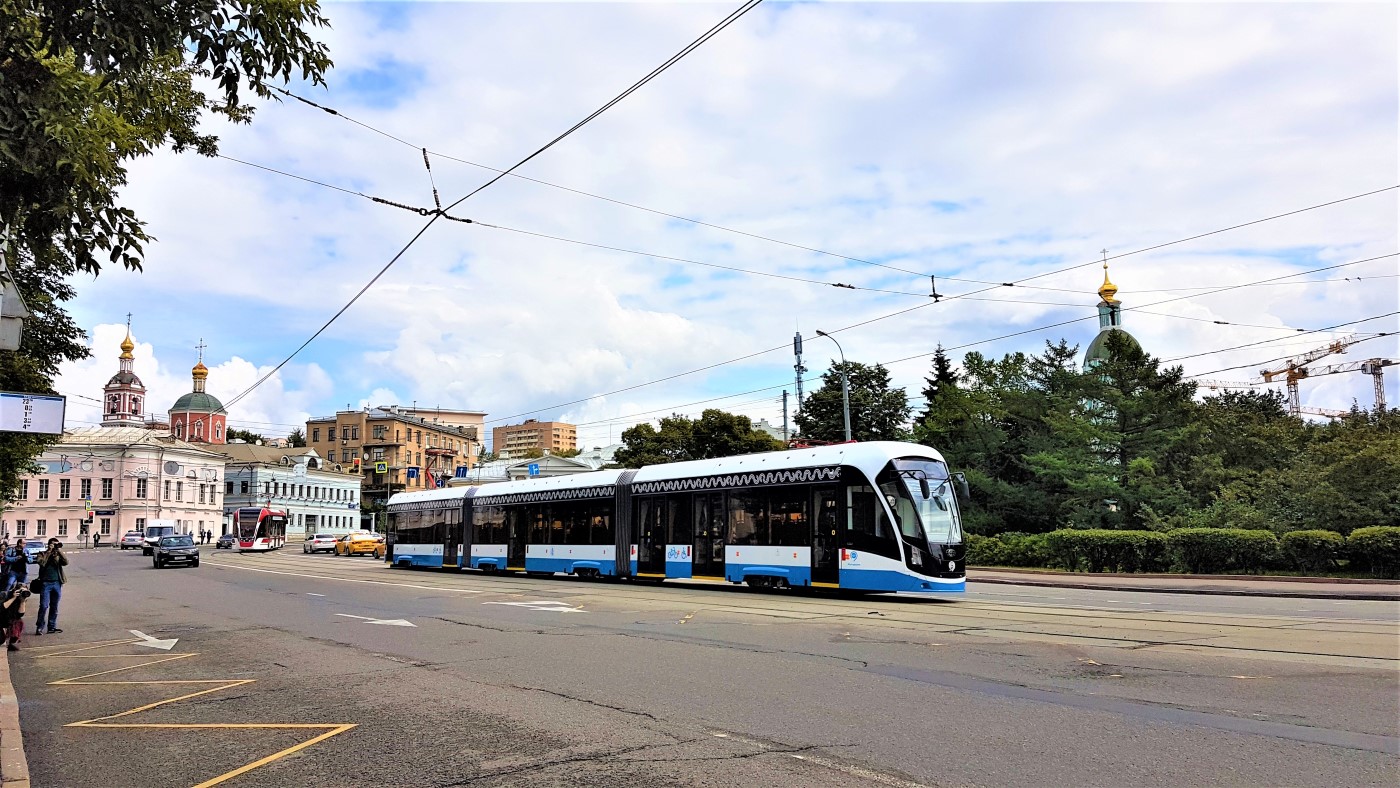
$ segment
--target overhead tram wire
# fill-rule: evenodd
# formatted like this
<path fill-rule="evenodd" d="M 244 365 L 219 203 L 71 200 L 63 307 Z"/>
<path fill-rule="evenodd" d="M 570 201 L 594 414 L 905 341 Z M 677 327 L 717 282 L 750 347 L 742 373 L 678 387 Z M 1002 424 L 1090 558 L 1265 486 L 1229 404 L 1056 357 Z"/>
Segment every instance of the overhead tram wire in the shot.
<path fill-rule="evenodd" d="M 503 170 L 414 144 L 397 136 L 347 115 L 335 109 L 318 103 L 281 88 L 273 88 L 288 97 L 416 150 L 423 150 L 438 157 L 497 173 L 501 177 L 508 176 L 664 217 L 839 259 L 882 268 L 925 278 L 931 274 L 911 270 L 741 230 L 657 209 L 514 173 L 515 167 Z M 1400 188 L 1398 184 L 1254 221 L 1129 253 L 1134 254 L 1201 238 L 1271 220 L 1374 195 Z M 1001 286 L 1015 286 L 1015 284 L 948 276 L 945 280 Z"/>
<path fill-rule="evenodd" d="M 1093 318 L 1095 316 L 1085 316 L 1036 327 L 1029 329 L 944 348 L 945 352 L 967 349 L 989 343 L 1072 324 Z M 533 410 L 501 418 L 487 420 L 487 423 L 508 420 L 548 410 L 554 410 L 616 393 L 623 392 L 686 376 L 692 373 L 686 372 L 653 381 L 639 384 L 613 392 L 604 393 L 562 404 Z M 711 403 L 727 399 L 780 389 L 790 385 L 794 382 L 790 379 L 781 383 L 675 406 L 676 409 Z M 1266 279 L 1260 282 L 1266 282 L 1288 277 L 1345 267 L 1391 257 L 1400 256 L 1400 252 L 1379 256 Z M 1181 296 L 1176 298 L 1151 303 L 1138 307 L 1127 307 L 1122 311 L 1139 311 L 1145 308 L 1188 298 L 1193 296 Z M 887 366 L 933 355 L 932 353 L 922 353 L 898 359 L 878 363 Z M 1218 288 L 1215 293 L 1252 286 L 1256 283 L 1239 284 Z M 612 420 L 589 423 L 594 424 L 624 421 L 635 416 L 620 416 Z M 1341 324 L 1343 326 L 1387 316 L 1382 315 Z M 820 380 L 820 376 L 803 379 L 804 384 Z M 644 415 L 667 409 L 663 408 L 658 410 L 646 411 L 634 415 Z M 1290 336 L 1266 341 L 1276 342 L 1294 338 Z M 1309 330 L 1315 332 L 1334 330 L 1335 327 Z M 772 350 L 760 352 L 752 355 L 761 355 Z M 786 344 L 779 348 L 787 348 Z M 1226 352 L 1222 350 L 1213 352 Z"/>
<path fill-rule="evenodd" d="M 368 291 L 426 232 L 440 218 L 446 217 L 448 212 L 554 146 L 644 86 L 760 4 L 764 0 L 747 0 L 743 4 L 635 83 L 577 123 L 513 165 L 443 209 L 434 210 L 428 220 L 408 242 L 343 306 L 310 337 L 271 370 L 225 405 L 223 411 L 240 401 L 272 377 L 324 332 Z"/>
<path fill-rule="evenodd" d="M 1292 357 L 1292 353 L 1290 355 L 1244 364 L 1213 370 L 1207 372 L 1195 373 L 1184 377 L 1194 378 L 1217 374 L 1221 372 L 1231 371 L 1241 369 L 1257 369 L 1263 365 L 1275 362 L 1287 360 Z M 1383 334 L 1357 340 L 1355 344 L 1381 338 L 1384 336 L 1393 336 L 1393 334 Z M 1272 382 L 1279 383 L 1285 382 L 1281 380 Z M 1226 352 L 1223 350 L 1217 352 Z"/>
<path fill-rule="evenodd" d="M 488 423 L 511 420 L 548 410 L 554 410 L 585 402 L 589 400 L 633 390 L 660 383 L 756 357 L 787 348 L 788 344 L 783 344 L 741 356 L 661 378 L 637 384 L 612 391 L 595 394 L 571 401 L 495 419 L 486 420 Z M 1396 256 L 1400 253 L 1390 253 L 1369 258 L 1282 275 L 1258 281 L 1258 283 L 1274 281 L 1356 265 Z M 1257 283 L 1242 283 L 1216 289 L 1206 293 L 1199 293 L 1151 303 L 1138 307 L 1129 307 L 1127 311 L 1149 307 L 1204 295 L 1210 295 L 1253 285 Z M 872 323 L 903 314 L 930 305 L 925 304 L 907 309 L 866 320 L 827 333 L 836 333 Z M 1008 335 L 999 338 L 1007 338 L 1038 330 L 1066 325 L 1088 319 L 1093 316 L 1081 317 L 1026 331 Z M 1170 242 L 1122 254 L 1106 259 L 1116 259 L 1167 246 L 1178 242 Z M 1098 265 L 1103 260 L 1097 260 L 1090 263 L 1073 266 L 1027 278 L 1028 280 L 1090 265 Z M 945 297 L 936 303 L 980 294 L 988 290 L 984 289 Z M 1215 234 L 1225 230 L 1219 230 L 1192 236 L 1197 238 Z M 1262 219 L 1234 226 L 1243 227 L 1271 219 Z M 1301 209 L 1270 218 L 1293 215 L 1307 209 Z M 907 360 L 930 354 L 921 354 L 900 360 Z"/>
<path fill-rule="evenodd" d="M 820 287 L 834 287 L 846 290 L 889 295 L 905 295 L 912 298 L 931 298 L 929 293 L 911 293 L 905 290 L 886 290 L 886 288 L 868 287 L 837 281 L 826 281 L 778 273 L 765 272 L 736 266 L 729 266 L 670 255 L 633 249 L 564 237 L 550 234 L 481 221 L 449 216 L 445 217 L 462 223 L 525 235 L 535 238 L 543 238 L 590 248 L 633 255 L 687 265 L 706 267 L 770 279 L 793 281 Z M 372 202 L 407 210 L 424 216 L 433 213 L 433 209 L 426 209 L 364 193 L 308 178 L 265 165 L 240 160 L 218 153 L 219 158 L 278 175 L 282 175 L 316 185 L 366 199 Z M 1092 305 L 1076 304 L 1064 304 L 1064 302 L 1019 300 L 1019 298 L 981 298 L 966 295 L 942 295 L 938 298 L 966 298 L 971 301 L 988 301 L 1000 304 L 1037 304 L 1049 307 L 1092 307 Z M 1064 287 L 1048 287 L 1026 286 L 1016 283 L 1002 283 L 999 287 L 1021 287 L 1027 290 L 1047 290 L 1081 294 L 1085 291 Z M 1174 293 L 1185 290 L 1210 290 L 1211 286 L 1205 287 L 1179 287 L 1162 290 L 1135 290 L 1135 293 Z M 1200 319 L 1177 315 L 1157 314 L 1166 318 Z M 1366 279 L 1380 279 L 1397 274 L 1380 274 L 1375 277 L 1366 277 Z M 1309 280 L 1299 283 L 1266 283 L 1260 284 L 1310 284 Z M 1257 326 L 1257 328 L 1273 328 L 1273 326 Z M 1312 280 L 1316 281 L 1342 281 L 1340 280 Z M 1232 325 L 1222 321 L 1220 325 Z M 1349 281 L 1358 277 L 1348 277 Z M 1232 323 L 1237 326 L 1244 323 Z"/>
<path fill-rule="evenodd" d="M 1258 342 L 1247 343 L 1226 348 L 1187 355 L 1163 360 L 1163 363 L 1173 362 L 1247 348 L 1253 347 L 1281 340 L 1266 340 Z M 1383 314 L 1349 321 L 1325 328 L 1312 330 L 1305 333 L 1316 333 L 1334 330 L 1343 327 L 1400 315 L 1400 310 Z M 1397 332 L 1377 332 L 1372 336 L 1358 339 L 1357 342 L 1381 338 L 1387 336 L 1394 336 Z"/>

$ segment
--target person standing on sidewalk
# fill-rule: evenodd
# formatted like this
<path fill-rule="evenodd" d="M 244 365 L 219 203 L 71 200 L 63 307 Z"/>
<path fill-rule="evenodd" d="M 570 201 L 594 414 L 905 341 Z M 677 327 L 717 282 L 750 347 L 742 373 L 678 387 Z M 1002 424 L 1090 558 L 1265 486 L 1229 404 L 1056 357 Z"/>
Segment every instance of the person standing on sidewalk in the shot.
<path fill-rule="evenodd" d="M 42 635 L 46 630 L 51 633 L 59 633 L 63 631 L 57 627 L 58 611 L 62 588 L 66 581 L 66 574 L 64 568 L 68 563 L 66 556 L 62 553 L 60 541 L 56 538 L 49 538 L 46 551 L 40 555 L 37 561 L 39 565 L 38 580 L 41 587 L 40 593 L 40 603 L 35 625 L 35 636 Z"/>
<path fill-rule="evenodd" d="M 7 646 L 7 650 L 12 652 L 18 650 L 23 630 L 23 617 L 25 610 L 25 602 L 31 594 L 28 589 L 21 585 L 11 589 L 4 596 L 4 601 L 0 605 L 0 640 L 4 640 Z"/>
<path fill-rule="evenodd" d="M 23 548 L 23 540 L 18 538 L 15 543 L 9 546 L 4 553 L 4 558 L 7 568 L 7 580 L 5 590 L 7 592 L 16 585 L 23 586 L 27 584 L 28 566 L 28 557 Z"/>

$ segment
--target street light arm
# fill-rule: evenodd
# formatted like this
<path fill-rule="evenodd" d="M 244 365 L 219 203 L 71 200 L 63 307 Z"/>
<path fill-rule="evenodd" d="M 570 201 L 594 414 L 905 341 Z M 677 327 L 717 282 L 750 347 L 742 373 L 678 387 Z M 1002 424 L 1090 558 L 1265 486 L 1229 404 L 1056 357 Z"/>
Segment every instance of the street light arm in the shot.
<path fill-rule="evenodd" d="M 849 395 L 849 382 L 846 361 L 844 357 L 844 351 L 839 342 L 831 335 L 820 330 L 816 330 L 816 335 L 830 339 L 835 343 L 841 358 L 841 373 L 843 401 L 843 410 L 844 432 L 846 442 L 853 441 L 850 416 Z"/>

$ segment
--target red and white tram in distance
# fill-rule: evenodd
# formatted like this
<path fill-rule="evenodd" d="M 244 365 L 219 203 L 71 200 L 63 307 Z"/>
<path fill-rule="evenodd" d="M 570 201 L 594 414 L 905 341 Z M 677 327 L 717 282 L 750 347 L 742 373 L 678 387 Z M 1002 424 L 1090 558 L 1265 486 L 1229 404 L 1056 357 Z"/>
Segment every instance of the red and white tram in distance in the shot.
<path fill-rule="evenodd" d="M 249 551 L 268 551 L 278 549 L 285 545 L 286 537 L 287 514 L 283 511 L 249 507 L 238 509 L 235 514 L 234 529 L 240 552 Z"/>

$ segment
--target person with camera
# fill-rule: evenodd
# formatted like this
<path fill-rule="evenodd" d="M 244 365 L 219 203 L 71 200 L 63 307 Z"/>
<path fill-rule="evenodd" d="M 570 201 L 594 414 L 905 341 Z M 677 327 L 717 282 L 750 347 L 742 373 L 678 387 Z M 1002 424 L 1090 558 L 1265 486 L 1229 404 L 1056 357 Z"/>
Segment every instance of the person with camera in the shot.
<path fill-rule="evenodd" d="M 0 604 L 0 640 L 4 640 L 9 652 L 18 651 L 23 629 L 23 618 L 26 600 L 31 596 L 31 592 L 23 584 L 12 588 L 4 596 L 4 600 Z"/>
<path fill-rule="evenodd" d="M 42 635 L 46 631 L 55 634 L 63 631 L 57 627 L 58 611 L 62 587 L 67 582 L 64 567 L 68 564 L 68 560 L 61 550 L 61 542 L 56 538 L 50 538 L 45 551 L 40 554 L 36 562 L 39 566 L 37 581 L 39 587 L 40 603 L 35 626 L 35 636 Z"/>
<path fill-rule="evenodd" d="M 28 581 L 28 557 L 23 548 L 23 539 L 19 538 L 14 544 L 8 546 L 4 553 L 4 559 L 7 569 L 5 593 L 7 593 L 15 586 L 25 586 Z"/>

